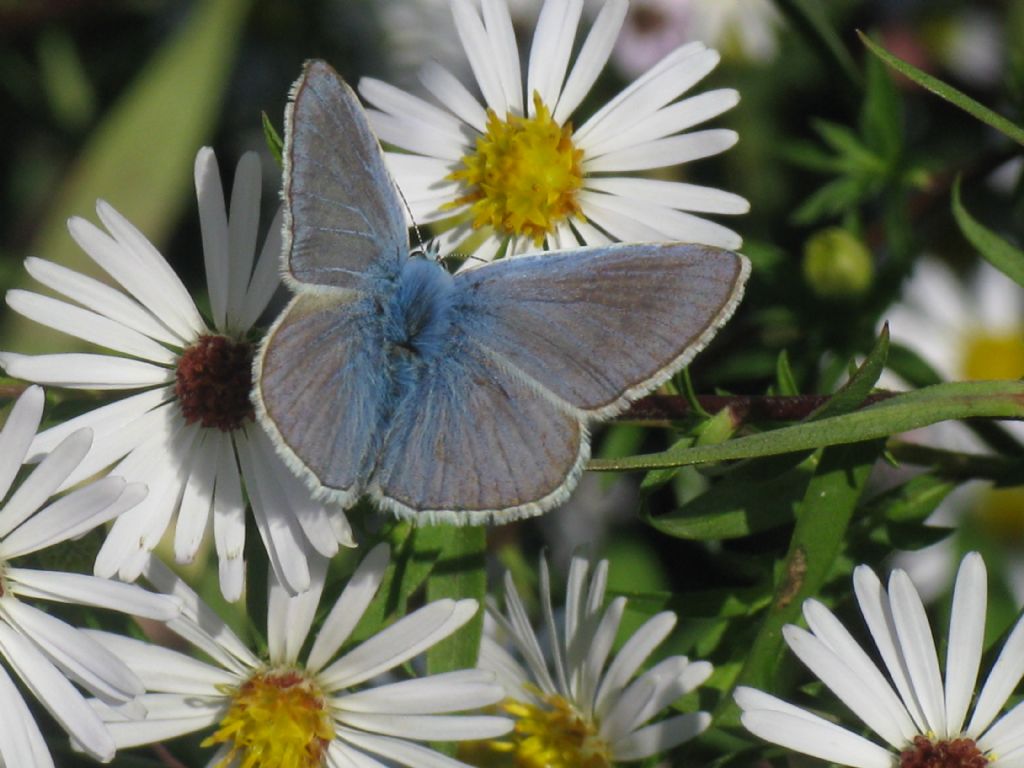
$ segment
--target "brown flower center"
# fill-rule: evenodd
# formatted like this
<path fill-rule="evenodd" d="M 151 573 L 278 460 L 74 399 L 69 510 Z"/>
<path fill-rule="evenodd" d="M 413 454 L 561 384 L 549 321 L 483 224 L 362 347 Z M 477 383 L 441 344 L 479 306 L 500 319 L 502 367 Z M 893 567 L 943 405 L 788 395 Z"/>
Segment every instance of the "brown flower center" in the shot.
<path fill-rule="evenodd" d="M 960 738 L 948 740 L 934 741 L 920 735 L 914 738 L 913 745 L 900 753 L 900 768 L 986 768 L 990 761 L 978 748 L 974 740 L 969 738 Z"/>
<path fill-rule="evenodd" d="M 205 428 L 215 428 L 227 432 L 240 428 L 246 421 L 255 418 L 251 400 L 253 347 L 249 343 L 235 341 L 224 336 L 204 335 L 183 352 L 178 362 L 175 390 L 186 422 L 190 424 L 198 422 Z"/>

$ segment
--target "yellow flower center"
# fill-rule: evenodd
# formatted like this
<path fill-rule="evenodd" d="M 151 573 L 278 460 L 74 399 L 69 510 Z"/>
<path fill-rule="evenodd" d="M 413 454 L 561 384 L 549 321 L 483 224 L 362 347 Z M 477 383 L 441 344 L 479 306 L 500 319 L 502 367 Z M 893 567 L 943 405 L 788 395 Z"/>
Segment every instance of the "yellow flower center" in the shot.
<path fill-rule="evenodd" d="M 1024 336 L 1018 333 L 1007 332 L 1000 334 L 992 334 L 980 333 L 973 336 L 966 345 L 963 354 L 961 369 L 965 377 L 970 380 L 987 380 L 1018 379 L 1024 377 Z"/>
<path fill-rule="evenodd" d="M 492 110 L 488 111 L 487 132 L 476 140 L 475 150 L 462 158 L 461 166 L 448 177 L 460 182 L 466 193 L 445 206 L 452 209 L 468 204 L 475 228 L 490 226 L 503 236 L 526 235 L 538 246 L 562 221 L 571 216 L 584 219 L 576 196 L 583 183 L 582 152 L 573 145 L 571 123 L 559 127 L 536 93 L 534 97 L 535 115 L 530 118 L 509 114 L 503 120 Z"/>
<path fill-rule="evenodd" d="M 515 768 L 610 768 L 612 762 L 609 747 L 598 735 L 596 724 L 583 716 L 565 699 L 556 695 L 543 696 L 544 704 L 538 705 L 509 699 L 502 705 L 505 711 L 516 719 L 515 728 L 503 750 L 513 755 Z"/>
<path fill-rule="evenodd" d="M 226 768 L 238 759 L 239 768 L 319 768 L 324 765 L 324 756 L 335 734 L 323 695 L 316 683 L 297 670 L 263 670 L 231 692 L 233 701 L 217 731 L 201 743 L 205 747 L 223 743 L 230 745 L 230 751 L 216 768 Z"/>

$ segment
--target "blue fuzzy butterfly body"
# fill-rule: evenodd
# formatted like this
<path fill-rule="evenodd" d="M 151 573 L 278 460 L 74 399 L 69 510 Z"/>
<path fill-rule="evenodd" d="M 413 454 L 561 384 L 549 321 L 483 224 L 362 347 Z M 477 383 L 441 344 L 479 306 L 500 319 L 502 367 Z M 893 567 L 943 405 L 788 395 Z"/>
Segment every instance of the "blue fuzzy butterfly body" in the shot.
<path fill-rule="evenodd" d="M 617 413 L 688 362 L 735 310 L 750 266 L 741 255 L 703 246 L 676 244 L 613 245 L 521 257 L 450 275 L 439 262 L 409 255 L 404 216 L 377 142 L 353 93 L 327 64 L 311 61 L 295 88 L 286 126 L 285 169 L 285 276 L 297 295 L 269 331 L 255 363 L 257 412 L 280 453 L 319 495 L 347 505 L 366 493 L 382 507 L 418 520 L 480 523 L 540 513 L 567 498 L 589 454 L 588 423 Z"/>

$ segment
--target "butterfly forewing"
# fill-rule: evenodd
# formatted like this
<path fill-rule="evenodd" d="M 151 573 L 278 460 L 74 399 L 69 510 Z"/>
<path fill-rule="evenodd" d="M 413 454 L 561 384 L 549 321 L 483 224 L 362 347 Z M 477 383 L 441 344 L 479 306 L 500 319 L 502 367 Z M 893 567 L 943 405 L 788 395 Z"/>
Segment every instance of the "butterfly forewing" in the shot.
<path fill-rule="evenodd" d="M 396 273 L 407 252 L 407 232 L 400 200 L 384 164 L 383 155 L 354 93 L 329 65 L 321 61 L 308 62 L 301 78 L 296 82 L 286 121 L 284 184 L 287 271 L 298 283 L 370 291 L 367 279 Z"/>
<path fill-rule="evenodd" d="M 728 319 L 739 302 L 748 270 L 746 258 L 731 252 L 700 245 L 668 244 L 618 245 L 546 254 L 500 262 L 457 275 L 459 322 L 469 336 L 504 362 L 571 407 L 603 417 L 617 411 L 687 363 Z"/>

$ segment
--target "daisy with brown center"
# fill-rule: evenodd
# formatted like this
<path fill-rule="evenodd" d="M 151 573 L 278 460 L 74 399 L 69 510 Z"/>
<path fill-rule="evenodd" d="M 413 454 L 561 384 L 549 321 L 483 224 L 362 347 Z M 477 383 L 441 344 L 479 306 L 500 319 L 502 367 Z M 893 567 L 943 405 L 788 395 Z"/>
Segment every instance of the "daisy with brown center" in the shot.
<path fill-rule="evenodd" d="M 325 565 L 315 560 L 313 585 L 307 592 L 290 597 L 270 572 L 267 630 L 268 659 L 259 659 L 192 590 L 154 558 L 147 564 L 146 575 L 160 590 L 178 597 L 184 605 L 183 616 L 167 625 L 211 659 L 212 664 L 160 646 L 105 633 L 94 633 L 138 674 L 149 692 L 138 699 L 148 712 L 144 720 L 134 720 L 119 709 L 94 702 L 120 748 L 152 743 L 197 731 L 213 730 L 202 745 L 218 748 L 208 764 L 217 768 L 375 768 L 384 764 L 414 768 L 466 768 L 463 764 L 417 742 L 494 738 L 508 732 L 512 723 L 500 716 L 455 714 L 495 704 L 503 694 L 492 673 L 481 670 L 464 670 L 373 686 L 370 681 L 410 660 L 458 630 L 479 608 L 474 600 L 441 600 L 429 603 L 339 655 L 381 584 L 389 559 L 387 545 L 378 545 L 365 556 L 317 631 L 305 659 L 301 659 L 321 598 Z"/>
<path fill-rule="evenodd" d="M 971 718 L 967 717 L 974 694 L 983 649 L 987 596 L 987 575 L 981 555 L 970 552 L 962 561 L 955 583 L 943 679 L 932 634 L 920 597 L 904 571 L 892 572 L 887 591 L 871 569 L 861 565 L 853 573 L 856 598 L 889 679 L 826 607 L 813 599 L 804 603 L 803 612 L 810 631 L 789 625 L 784 628 L 785 640 L 797 656 L 866 725 L 888 745 L 880 745 L 826 719 L 755 689 L 739 687 L 734 696 L 742 711 L 742 725 L 764 740 L 840 765 L 863 768 L 1016 768 L 1024 765 L 1024 706 L 1018 705 L 999 718 L 1000 712 L 1024 675 L 1024 618 L 1014 626 L 976 699 Z"/>
<path fill-rule="evenodd" d="M 526 664 L 525 668 L 497 642 L 485 635 L 481 650 L 480 666 L 495 671 L 507 692 L 502 708 L 516 719 L 515 729 L 508 739 L 490 743 L 490 749 L 507 757 L 518 768 L 603 768 L 663 753 L 696 736 L 708 726 L 711 717 L 705 712 L 678 714 L 650 723 L 677 699 L 695 689 L 711 674 L 712 666 L 705 661 L 691 662 L 685 657 L 671 656 L 633 677 L 674 626 L 677 619 L 672 612 L 658 613 L 637 630 L 609 663 L 612 648 L 626 604 L 625 598 L 616 598 L 602 611 L 609 562 L 602 560 L 592 568 L 587 558 L 572 558 L 568 580 L 563 634 L 559 637 L 550 595 L 550 577 L 545 559 L 541 559 L 541 603 L 551 650 L 546 658 L 509 574 L 505 579 L 506 617 L 491 606 L 490 614 L 513 641 Z"/>
<path fill-rule="evenodd" d="M 723 129 L 683 132 L 726 111 L 738 102 L 737 91 L 725 89 L 677 100 L 717 65 L 719 54 L 696 42 L 678 47 L 576 129 L 571 120 L 606 64 L 630 4 L 624 0 L 609 0 L 602 7 L 570 70 L 569 66 L 584 0 L 547 0 L 541 10 L 531 48 L 524 92 L 518 49 L 506 0 L 482 0 L 482 14 L 467 0 L 451 0 L 455 26 L 484 99 L 483 105 L 450 73 L 437 65 L 426 66 L 420 78 L 439 106 L 370 77 L 360 81 L 359 91 L 372 106 L 368 117 L 381 140 L 403 151 L 386 153 L 388 164 L 417 222 L 438 222 L 441 252 L 472 251 L 470 263 L 542 249 L 604 244 L 613 241 L 688 241 L 736 249 L 742 241 L 734 232 L 690 213 L 738 214 L 748 211 L 748 202 L 736 195 L 708 187 L 632 176 L 633 172 L 674 166 L 725 151 L 737 141 L 735 132 Z"/>
<path fill-rule="evenodd" d="M 91 427 L 96 436 L 91 451 L 60 487 L 66 488 L 112 465 L 114 474 L 149 485 L 147 499 L 115 522 L 96 560 L 96 574 L 133 580 L 175 516 L 174 551 L 178 562 L 194 559 L 211 518 L 223 593 L 232 602 L 241 596 L 244 581 L 245 489 L 260 533 L 282 582 L 295 592 L 310 585 L 308 558 L 336 554 L 339 545 L 355 545 L 344 513 L 316 501 L 277 456 L 268 438 L 256 422 L 250 399 L 254 326 L 279 284 L 280 213 L 272 220 L 258 260 L 256 256 L 261 180 L 259 160 L 252 152 L 240 159 L 228 214 L 214 152 L 206 147 L 196 155 L 195 176 L 213 327 L 206 323 L 180 279 L 151 243 L 112 207 L 101 201 L 96 209 L 106 231 L 78 217 L 68 223 L 71 236 L 123 291 L 44 259 L 27 258 L 26 269 L 36 280 L 74 303 L 23 290 L 8 291 L 7 302 L 16 311 L 34 321 L 118 353 L 30 355 L 0 352 L 0 363 L 9 375 L 35 382 L 71 388 L 130 391 L 135 393 L 43 432 L 32 442 L 31 455 L 43 455 L 76 429 Z"/>

